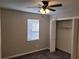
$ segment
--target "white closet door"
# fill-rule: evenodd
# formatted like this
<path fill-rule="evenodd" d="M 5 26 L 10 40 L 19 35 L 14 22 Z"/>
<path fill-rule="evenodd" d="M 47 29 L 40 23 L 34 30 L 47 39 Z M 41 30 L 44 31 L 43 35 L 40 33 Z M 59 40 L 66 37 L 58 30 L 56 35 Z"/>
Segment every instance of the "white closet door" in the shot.
<path fill-rule="evenodd" d="M 77 47 L 78 43 L 77 45 L 78 39 L 78 19 L 76 18 L 73 19 L 72 28 L 72 42 L 71 46 L 72 44 L 71 49 L 71 59 L 77 59 Z"/>
<path fill-rule="evenodd" d="M 56 47 L 56 43 L 55 45 L 56 41 L 56 18 L 52 16 L 50 18 L 50 52 L 54 52 Z"/>
<path fill-rule="evenodd" d="M 77 59 L 79 59 L 79 37 L 78 39 L 78 52 Z M 79 34 L 77 35 L 79 36 Z"/>
<path fill-rule="evenodd" d="M 77 59 L 79 59 L 79 20 L 78 22 L 78 46 L 77 53 L 78 51 L 77 55 Z"/>
<path fill-rule="evenodd" d="M 1 59 L 1 9 L 0 11 L 0 59 Z"/>

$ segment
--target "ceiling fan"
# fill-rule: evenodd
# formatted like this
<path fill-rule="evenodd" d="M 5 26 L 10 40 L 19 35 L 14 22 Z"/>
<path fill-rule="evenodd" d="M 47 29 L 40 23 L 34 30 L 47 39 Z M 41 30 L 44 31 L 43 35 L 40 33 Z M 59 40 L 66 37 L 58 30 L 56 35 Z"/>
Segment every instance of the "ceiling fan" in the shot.
<path fill-rule="evenodd" d="M 40 11 L 43 15 L 44 14 L 49 13 L 49 11 L 53 11 L 53 12 L 57 10 L 51 8 L 54 7 L 61 7 L 62 5 L 63 4 L 59 4 L 49 5 L 49 1 L 48 0 L 44 1 L 46 0 L 42 1 L 41 1 L 43 5 L 43 6 L 37 8 L 41 8 Z"/>

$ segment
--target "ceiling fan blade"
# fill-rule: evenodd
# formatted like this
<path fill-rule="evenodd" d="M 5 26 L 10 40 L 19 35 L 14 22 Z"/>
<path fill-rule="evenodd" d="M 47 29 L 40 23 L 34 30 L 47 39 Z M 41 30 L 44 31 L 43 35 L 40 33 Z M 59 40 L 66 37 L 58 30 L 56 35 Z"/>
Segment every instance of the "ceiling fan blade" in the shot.
<path fill-rule="evenodd" d="M 33 6 L 35 7 L 25 7 L 28 8 L 42 8 L 38 6 L 39 7 Z"/>
<path fill-rule="evenodd" d="M 45 5 L 41 2 L 39 2 L 40 7 L 41 6 L 43 6 Z"/>
<path fill-rule="evenodd" d="M 48 10 L 52 11 L 56 11 L 57 10 L 48 8 Z"/>
<path fill-rule="evenodd" d="M 51 5 L 48 7 L 61 7 L 63 5 L 61 4 L 57 4 L 55 5 Z"/>

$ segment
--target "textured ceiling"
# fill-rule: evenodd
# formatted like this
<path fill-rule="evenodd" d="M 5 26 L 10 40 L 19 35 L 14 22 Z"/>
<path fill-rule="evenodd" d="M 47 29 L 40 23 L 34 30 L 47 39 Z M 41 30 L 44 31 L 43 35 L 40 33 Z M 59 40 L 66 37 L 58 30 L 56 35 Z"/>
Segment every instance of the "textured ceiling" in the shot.
<path fill-rule="evenodd" d="M 29 7 L 37 7 L 41 6 L 41 0 L 0 0 L 0 7 L 4 8 L 8 8 L 22 11 L 36 13 L 41 13 L 39 12 L 40 8 L 26 8 Z M 78 11 L 79 10 L 78 6 L 79 8 L 79 0 L 50 0 L 50 4 L 62 3 L 64 5 L 61 7 L 55 7 L 57 8 L 54 7 L 53 9 L 56 9 L 56 12 L 51 12 L 48 14 L 55 14 L 59 13 L 68 12 Z"/>

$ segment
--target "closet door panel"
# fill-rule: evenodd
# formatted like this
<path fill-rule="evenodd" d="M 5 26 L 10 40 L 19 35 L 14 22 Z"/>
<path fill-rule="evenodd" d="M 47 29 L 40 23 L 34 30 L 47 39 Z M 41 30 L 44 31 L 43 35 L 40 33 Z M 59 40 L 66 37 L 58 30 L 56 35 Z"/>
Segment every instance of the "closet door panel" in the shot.
<path fill-rule="evenodd" d="M 0 10 L 0 59 L 1 59 L 1 8 Z"/>
<path fill-rule="evenodd" d="M 79 59 L 79 38 L 78 39 L 78 52 L 77 59 Z M 79 35 L 77 36 L 79 37 Z"/>
<path fill-rule="evenodd" d="M 78 47 L 77 51 L 78 51 L 77 55 L 77 59 L 79 59 L 79 20 L 78 22 Z"/>
<path fill-rule="evenodd" d="M 72 27 L 72 37 L 71 50 L 71 59 L 77 59 L 77 54 L 78 50 L 77 52 L 78 43 L 77 45 L 78 39 L 78 18 L 74 18 L 73 20 Z"/>

